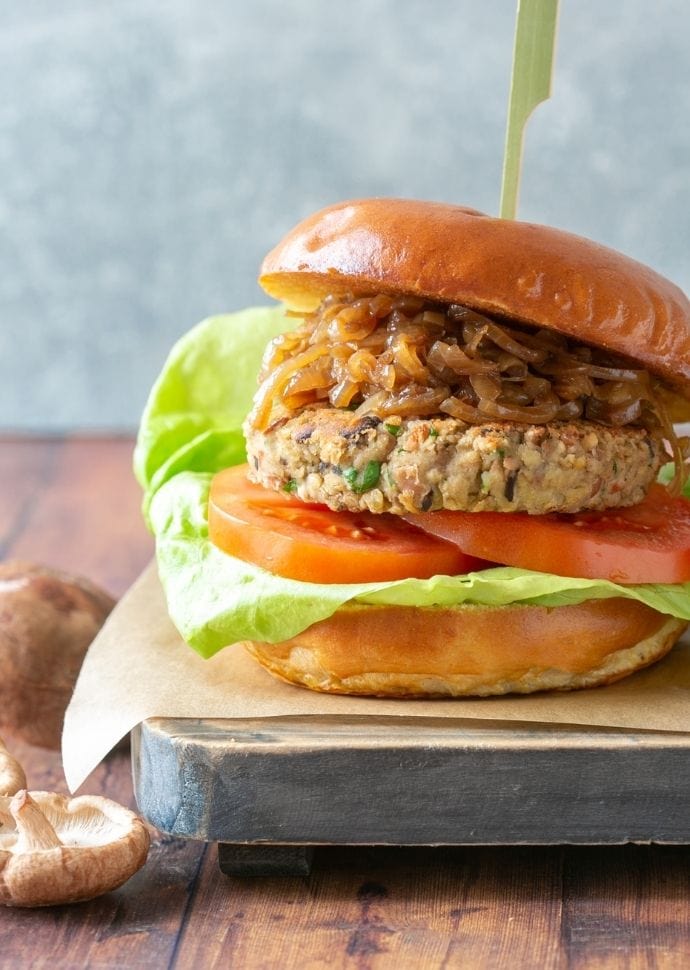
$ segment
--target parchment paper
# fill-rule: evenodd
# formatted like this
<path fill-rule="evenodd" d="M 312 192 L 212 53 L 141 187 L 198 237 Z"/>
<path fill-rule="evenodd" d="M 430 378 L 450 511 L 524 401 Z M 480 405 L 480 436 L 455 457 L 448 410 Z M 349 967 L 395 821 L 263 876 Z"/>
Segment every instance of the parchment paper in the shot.
<path fill-rule="evenodd" d="M 75 791 L 113 746 L 138 723 L 149 717 L 233 718 L 322 715 L 424 716 L 588 725 L 690 733 L 690 638 L 678 644 L 667 658 L 652 667 L 609 687 L 566 693 L 551 693 L 503 698 L 423 701 L 370 699 L 321 694 L 279 682 L 250 658 L 240 644 L 227 648 L 210 660 L 203 660 L 184 643 L 170 621 L 154 564 L 150 565 L 123 598 L 88 651 L 66 718 L 63 739 L 64 770 L 70 790 Z"/>

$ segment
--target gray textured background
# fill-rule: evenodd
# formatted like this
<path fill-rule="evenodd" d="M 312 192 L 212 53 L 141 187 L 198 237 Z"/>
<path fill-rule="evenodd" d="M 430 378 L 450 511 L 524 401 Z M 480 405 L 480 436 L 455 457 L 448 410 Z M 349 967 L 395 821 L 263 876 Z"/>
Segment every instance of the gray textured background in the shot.
<path fill-rule="evenodd" d="M 341 5 L 316 0 L 0 0 L 0 426 L 6 429 L 127 428 L 135 425 L 147 392 L 173 340 L 202 316 L 264 301 L 254 281 L 261 257 L 293 223 L 321 205 L 349 197 L 382 194 L 465 202 L 490 212 L 497 211 L 515 6 L 512 0 L 356 0 Z M 562 0 L 554 98 L 534 116 L 528 131 L 520 215 L 589 235 L 642 259 L 690 289 L 687 245 L 690 234 L 690 6 L 683 0 Z"/>

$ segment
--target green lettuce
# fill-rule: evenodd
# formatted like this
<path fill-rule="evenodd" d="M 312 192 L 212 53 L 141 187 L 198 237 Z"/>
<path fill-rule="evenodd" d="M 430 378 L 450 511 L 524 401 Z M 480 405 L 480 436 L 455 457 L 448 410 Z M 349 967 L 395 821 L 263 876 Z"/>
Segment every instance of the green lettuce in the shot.
<path fill-rule="evenodd" d="M 135 453 L 135 473 L 144 490 L 144 512 L 155 537 L 159 571 L 172 618 L 184 639 L 206 658 L 227 645 L 245 639 L 274 642 L 290 638 L 349 602 L 427 607 L 458 604 L 497 606 L 519 603 L 547 606 L 575 604 L 586 600 L 622 596 L 644 603 L 662 612 L 690 621 L 690 584 L 621 586 L 608 581 L 569 578 L 510 567 L 494 568 L 462 576 L 436 576 L 430 579 L 356 584 L 316 584 L 284 579 L 219 551 L 207 539 L 207 496 L 213 473 L 246 460 L 241 424 L 251 404 L 263 351 L 268 341 L 291 323 L 280 308 L 257 308 L 205 320 L 181 339 L 173 349 L 151 393 L 142 420 Z"/>

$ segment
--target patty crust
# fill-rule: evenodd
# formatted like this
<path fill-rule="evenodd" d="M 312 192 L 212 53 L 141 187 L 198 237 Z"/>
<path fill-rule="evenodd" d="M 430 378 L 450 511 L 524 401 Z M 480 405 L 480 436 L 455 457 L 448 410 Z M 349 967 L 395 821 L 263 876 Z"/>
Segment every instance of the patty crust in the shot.
<path fill-rule="evenodd" d="M 643 499 L 666 456 L 661 436 L 640 428 L 615 428 L 579 421 L 534 425 L 505 422 L 470 425 L 448 416 L 423 419 L 380 418 L 332 408 L 312 408 L 261 431 L 245 426 L 251 480 L 275 490 L 284 489 L 305 501 L 322 503 L 334 510 L 411 513 L 442 509 L 472 511 L 526 512 L 532 514 L 613 508 L 636 504 Z"/>

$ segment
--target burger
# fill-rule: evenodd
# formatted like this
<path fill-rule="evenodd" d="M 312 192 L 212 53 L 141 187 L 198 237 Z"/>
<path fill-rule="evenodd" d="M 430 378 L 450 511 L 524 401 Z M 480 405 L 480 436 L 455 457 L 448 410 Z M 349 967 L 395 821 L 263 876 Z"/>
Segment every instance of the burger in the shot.
<path fill-rule="evenodd" d="M 672 648 L 690 620 L 690 504 L 681 494 L 686 443 L 674 430 L 674 421 L 690 415 L 690 303 L 677 287 L 650 269 L 594 242 L 548 227 L 492 218 L 471 209 L 409 200 L 373 199 L 332 205 L 300 223 L 264 260 L 259 283 L 282 304 L 280 330 L 264 351 L 252 408 L 244 423 L 247 464 L 213 462 L 208 499 L 208 536 L 215 560 L 239 565 L 237 585 L 193 608 L 215 614 L 209 625 L 244 644 L 271 674 L 319 691 L 397 697 L 477 696 L 590 687 L 610 683 L 656 661 Z M 160 532 L 169 534 L 175 514 L 158 515 Z M 302 616 L 300 604 L 317 600 L 327 605 Z M 241 380 L 239 355 L 226 381 Z M 227 617 L 240 612 L 243 621 L 235 628 Z"/>

